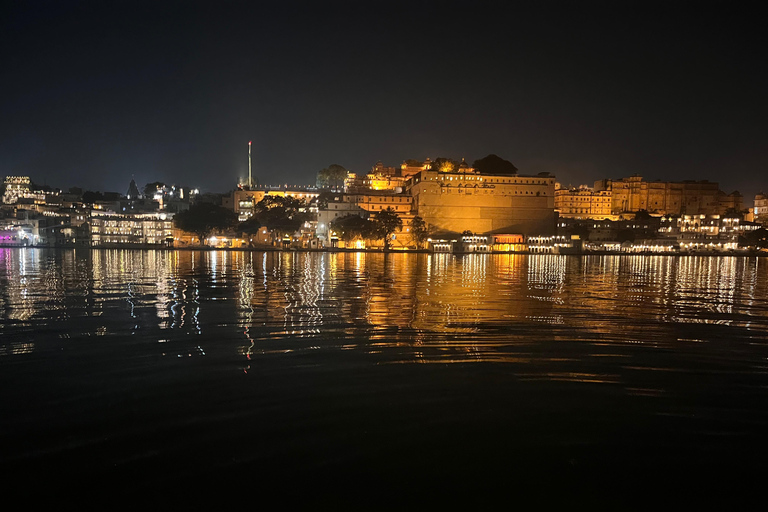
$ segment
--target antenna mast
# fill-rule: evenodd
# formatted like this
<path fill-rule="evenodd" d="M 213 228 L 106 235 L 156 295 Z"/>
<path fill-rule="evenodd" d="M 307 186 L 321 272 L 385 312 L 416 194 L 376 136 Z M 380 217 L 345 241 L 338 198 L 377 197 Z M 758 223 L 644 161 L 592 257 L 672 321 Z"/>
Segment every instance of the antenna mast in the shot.
<path fill-rule="evenodd" d="M 248 151 L 249 161 L 249 165 L 248 186 L 250 190 L 252 187 L 252 174 L 251 153 L 251 149 L 252 141 L 249 141 L 248 145 L 249 145 Z"/>

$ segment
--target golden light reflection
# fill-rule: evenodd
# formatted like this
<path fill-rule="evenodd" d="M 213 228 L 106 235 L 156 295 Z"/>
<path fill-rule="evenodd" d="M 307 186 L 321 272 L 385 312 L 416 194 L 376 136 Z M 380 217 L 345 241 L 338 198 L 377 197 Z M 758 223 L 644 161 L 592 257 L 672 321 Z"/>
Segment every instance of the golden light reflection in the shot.
<path fill-rule="evenodd" d="M 490 362 L 543 366 L 539 377 L 577 382 L 611 382 L 611 372 L 565 372 L 551 366 L 579 360 L 611 360 L 634 348 L 658 350 L 710 344 L 710 332 L 694 327 L 745 329 L 756 343 L 768 343 L 768 264 L 755 257 L 586 256 L 499 254 L 410 254 L 205 251 L 41 250 L 0 249 L 0 331 L 4 356 L 40 350 L 40 344 L 11 347 L 26 330 L 44 326 L 57 329 L 59 344 L 78 337 L 135 334 L 161 344 L 163 353 L 182 355 L 211 353 L 207 344 L 232 339 L 237 346 L 228 348 L 248 372 L 255 357 L 264 354 L 306 354 L 318 351 L 359 352 L 391 362 L 445 363 Z M 532 356 L 532 346 L 558 352 L 561 358 Z M 569 359 L 569 350 L 581 353 Z"/>

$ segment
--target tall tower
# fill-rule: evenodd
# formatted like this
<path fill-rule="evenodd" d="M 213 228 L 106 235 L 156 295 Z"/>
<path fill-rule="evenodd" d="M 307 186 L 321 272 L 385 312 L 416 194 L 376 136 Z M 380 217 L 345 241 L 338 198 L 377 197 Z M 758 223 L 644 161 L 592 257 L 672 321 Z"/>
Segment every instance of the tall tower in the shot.
<path fill-rule="evenodd" d="M 248 186 L 250 190 L 252 187 L 252 176 L 251 155 L 251 151 L 252 141 L 249 141 L 249 147 L 248 151 L 249 161 L 249 167 Z"/>

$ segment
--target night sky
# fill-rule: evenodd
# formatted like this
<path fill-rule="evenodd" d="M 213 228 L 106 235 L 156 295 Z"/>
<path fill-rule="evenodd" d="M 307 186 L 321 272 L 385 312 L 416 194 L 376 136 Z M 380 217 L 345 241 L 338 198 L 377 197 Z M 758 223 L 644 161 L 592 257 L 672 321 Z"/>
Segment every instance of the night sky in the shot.
<path fill-rule="evenodd" d="M 556 3 L 410 2 L 235 3 L 209 2 L 20 2 L 2 7 L 2 66 L 0 122 L 0 174 L 27 174 L 36 182 L 64 188 L 72 186 L 125 193 L 132 174 L 140 185 L 156 180 L 218 192 L 230 191 L 247 172 L 247 142 L 253 140 L 254 175 L 263 183 L 314 184 L 316 171 L 334 162 L 363 173 L 379 160 L 397 166 L 405 159 L 443 156 L 472 161 L 493 152 L 513 162 L 522 173 L 553 172 L 563 184 L 591 183 L 596 179 L 640 174 L 647 179 L 706 179 L 720 182 L 725 192 L 740 190 L 750 206 L 755 193 L 768 189 L 768 85 L 765 54 L 767 44 L 763 18 L 729 2 Z"/>

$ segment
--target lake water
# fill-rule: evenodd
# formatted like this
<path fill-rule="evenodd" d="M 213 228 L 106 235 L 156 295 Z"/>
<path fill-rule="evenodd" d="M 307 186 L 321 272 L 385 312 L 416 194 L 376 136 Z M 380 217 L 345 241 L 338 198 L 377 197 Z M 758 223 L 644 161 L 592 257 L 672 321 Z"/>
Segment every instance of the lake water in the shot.
<path fill-rule="evenodd" d="M 6 490 L 45 491 L 86 496 L 98 491 L 133 497 L 161 494 L 189 500 L 217 495 L 267 506 L 263 498 L 362 508 L 464 503 L 492 504 L 501 497 L 507 505 L 534 498 L 543 504 L 593 502 L 626 508 L 668 495 L 681 500 L 748 496 L 768 470 L 768 259 L 749 257 L 486 255 L 11 249 L 0 247 L 0 427 Z"/>

